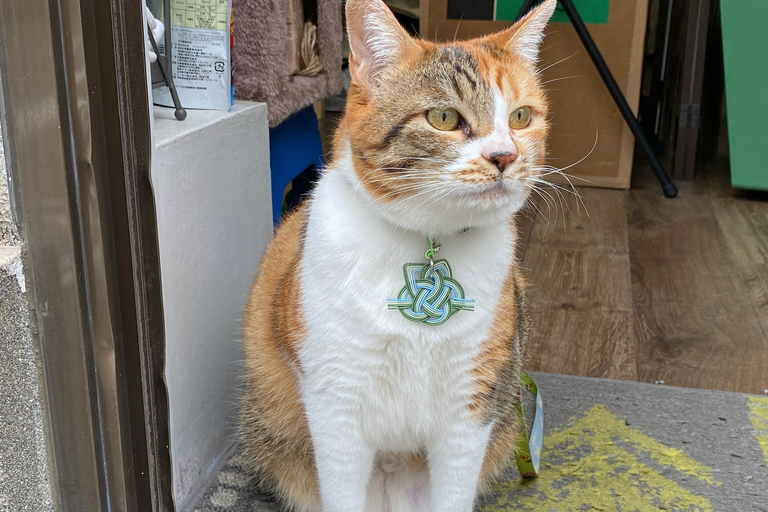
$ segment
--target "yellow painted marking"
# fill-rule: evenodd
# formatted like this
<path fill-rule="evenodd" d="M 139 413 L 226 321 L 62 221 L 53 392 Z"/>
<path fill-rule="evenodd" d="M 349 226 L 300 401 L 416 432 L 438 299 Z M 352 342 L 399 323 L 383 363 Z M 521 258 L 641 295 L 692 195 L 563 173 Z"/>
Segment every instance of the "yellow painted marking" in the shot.
<path fill-rule="evenodd" d="M 750 418 L 753 426 L 755 436 L 764 453 L 767 465 L 768 463 L 768 397 L 749 397 Z"/>
<path fill-rule="evenodd" d="M 483 508 L 484 512 L 557 510 L 561 512 L 582 511 L 586 505 L 600 511 L 628 510 L 642 512 L 663 510 L 694 512 L 712 512 L 712 503 L 705 497 L 694 494 L 641 460 L 648 457 L 680 474 L 689 476 L 709 485 L 721 485 L 714 478 L 713 470 L 689 457 L 681 450 L 670 447 L 653 439 L 637 429 L 630 426 L 598 403 L 581 418 L 572 418 L 567 426 L 552 432 L 544 440 L 544 454 L 540 476 L 532 480 L 501 481 L 493 486 L 495 497 Z"/>

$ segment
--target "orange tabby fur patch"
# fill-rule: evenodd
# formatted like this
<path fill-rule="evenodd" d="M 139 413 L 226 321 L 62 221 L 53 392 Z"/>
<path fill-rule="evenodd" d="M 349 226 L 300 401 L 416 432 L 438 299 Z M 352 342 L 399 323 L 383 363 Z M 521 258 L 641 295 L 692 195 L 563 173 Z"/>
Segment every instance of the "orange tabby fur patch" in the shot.
<path fill-rule="evenodd" d="M 243 343 L 246 366 L 246 379 L 241 410 L 241 437 L 246 453 L 252 456 L 251 465 L 266 488 L 274 489 L 285 498 L 308 509 L 319 507 L 319 494 L 311 439 L 295 374 L 301 370 L 295 353 L 303 338 L 304 326 L 301 315 L 299 278 L 303 232 L 306 220 L 306 208 L 301 208 L 285 220 L 266 252 L 260 272 L 252 291 L 246 311 L 243 332 Z"/>

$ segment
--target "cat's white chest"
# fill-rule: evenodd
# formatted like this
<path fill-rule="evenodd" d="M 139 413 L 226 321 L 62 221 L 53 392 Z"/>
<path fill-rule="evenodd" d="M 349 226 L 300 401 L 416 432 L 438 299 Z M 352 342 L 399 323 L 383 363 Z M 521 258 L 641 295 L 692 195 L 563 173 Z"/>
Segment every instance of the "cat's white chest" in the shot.
<path fill-rule="evenodd" d="M 347 401 L 346 409 L 350 419 L 358 424 L 366 441 L 382 449 L 406 451 L 416 449 L 450 420 L 467 413 L 466 404 L 472 390 L 471 373 L 476 355 L 492 323 L 503 284 L 513 258 L 511 234 L 507 226 L 502 225 L 473 230 L 440 240 L 442 247 L 437 257 L 446 259 L 451 265 L 454 277 L 463 287 L 466 298 L 475 300 L 475 311 L 458 311 L 444 325 L 432 326 L 408 320 L 399 311 L 387 309 L 387 299 L 395 298 L 405 284 L 404 263 L 424 263 L 428 241 L 426 237 L 393 229 L 367 211 L 356 211 L 354 202 L 342 201 L 346 183 L 326 176 L 312 202 L 302 262 L 302 296 L 307 338 L 299 352 L 303 370 L 302 387 L 305 391 L 339 395 L 339 401 Z"/>

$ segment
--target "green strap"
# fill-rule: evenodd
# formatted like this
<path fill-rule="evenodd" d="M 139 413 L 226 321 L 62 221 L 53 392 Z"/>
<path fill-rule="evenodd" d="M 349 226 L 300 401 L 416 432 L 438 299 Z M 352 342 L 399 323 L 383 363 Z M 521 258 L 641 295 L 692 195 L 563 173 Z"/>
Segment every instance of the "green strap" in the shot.
<path fill-rule="evenodd" d="M 524 477 L 535 477 L 539 474 L 543 436 L 543 402 L 542 397 L 535 382 L 525 371 L 521 371 L 521 387 L 525 389 L 536 397 L 536 407 L 533 427 L 531 431 L 530 437 L 528 436 L 522 403 L 522 393 L 520 397 L 520 401 L 516 406 L 518 411 L 523 433 L 519 438 L 516 454 L 516 461 L 520 474 Z"/>
<path fill-rule="evenodd" d="M 434 258 L 436 253 L 435 246 L 435 241 L 433 236 L 430 236 L 430 248 L 427 252 L 426 255 L 428 259 L 432 259 Z"/>

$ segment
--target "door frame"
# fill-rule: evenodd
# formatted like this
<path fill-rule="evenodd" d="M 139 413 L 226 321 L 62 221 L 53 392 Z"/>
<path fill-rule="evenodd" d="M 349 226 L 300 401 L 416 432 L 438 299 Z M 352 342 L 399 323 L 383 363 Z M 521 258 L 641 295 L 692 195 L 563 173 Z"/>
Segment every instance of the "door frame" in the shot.
<path fill-rule="evenodd" d="M 173 511 L 167 396 L 164 380 L 164 332 L 155 213 L 150 177 L 151 138 L 143 11 L 135 0 L 26 0 L 0 2 L 0 62 L 2 98 L 0 105 L 12 206 L 23 242 L 24 271 L 32 310 L 31 317 L 39 349 L 53 494 L 57 511 Z"/>

